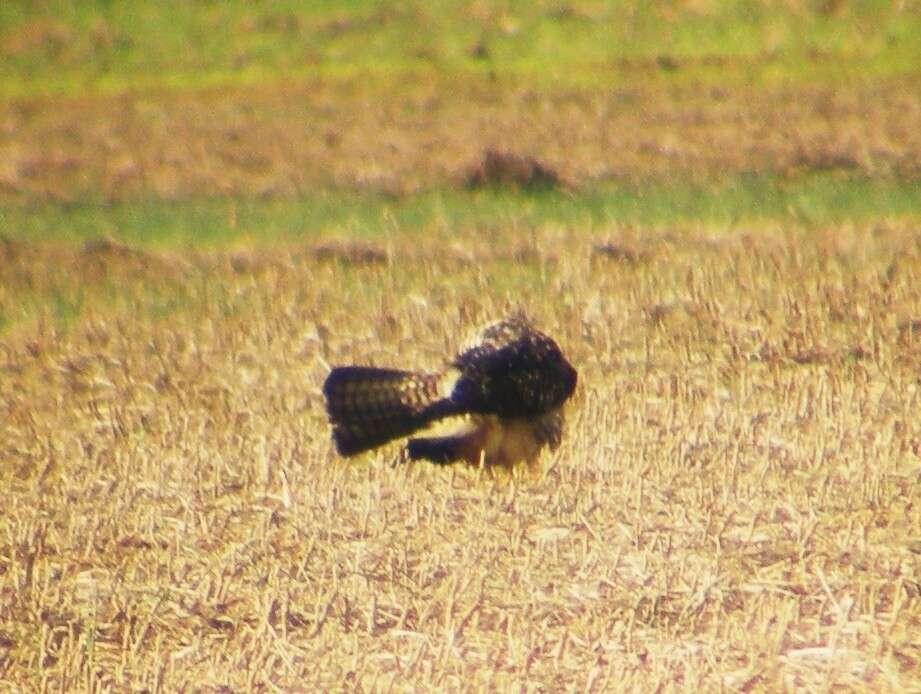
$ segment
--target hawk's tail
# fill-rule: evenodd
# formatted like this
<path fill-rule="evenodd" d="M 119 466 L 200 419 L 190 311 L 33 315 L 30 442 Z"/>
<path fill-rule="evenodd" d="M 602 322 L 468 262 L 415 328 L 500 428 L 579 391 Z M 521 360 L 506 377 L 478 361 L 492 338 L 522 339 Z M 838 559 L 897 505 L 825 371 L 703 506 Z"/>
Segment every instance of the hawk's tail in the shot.
<path fill-rule="evenodd" d="M 332 369 L 324 384 L 323 391 L 330 420 L 333 427 L 333 437 L 338 453 L 349 457 L 410 434 L 439 418 L 455 414 L 453 402 L 439 395 L 440 374 L 422 374 L 405 371 L 370 367 L 347 366 Z"/>

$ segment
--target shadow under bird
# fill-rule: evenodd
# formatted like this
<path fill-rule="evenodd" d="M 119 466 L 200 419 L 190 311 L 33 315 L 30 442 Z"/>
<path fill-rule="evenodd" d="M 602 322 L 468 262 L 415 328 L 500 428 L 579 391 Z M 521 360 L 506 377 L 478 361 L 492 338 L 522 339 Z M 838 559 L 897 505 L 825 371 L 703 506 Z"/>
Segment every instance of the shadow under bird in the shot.
<path fill-rule="evenodd" d="M 439 464 L 466 461 L 472 464 L 505 465 L 534 460 L 545 445 L 554 450 L 560 444 L 564 425 L 563 406 L 576 389 L 577 373 L 553 339 L 535 329 L 527 319 L 518 316 L 491 324 L 441 372 L 427 373 L 362 366 L 333 367 L 323 386 L 335 447 L 341 456 L 356 455 L 427 428 L 441 420 L 461 418 L 459 425 L 444 434 L 410 438 L 405 451 L 411 460 L 425 459 Z"/>

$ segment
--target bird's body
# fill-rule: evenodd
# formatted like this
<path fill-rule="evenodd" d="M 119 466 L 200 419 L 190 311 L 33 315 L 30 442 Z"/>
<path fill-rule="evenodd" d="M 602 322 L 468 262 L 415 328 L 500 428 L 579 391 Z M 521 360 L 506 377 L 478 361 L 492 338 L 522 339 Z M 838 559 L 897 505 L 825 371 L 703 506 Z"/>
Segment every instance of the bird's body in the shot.
<path fill-rule="evenodd" d="M 574 391 L 578 375 L 552 339 L 534 329 L 524 318 L 511 318 L 490 325 L 440 373 L 426 373 L 353 366 L 333 368 L 323 388 L 337 451 L 346 456 L 358 454 L 415 432 L 443 419 L 463 417 L 461 425 L 444 435 L 410 439 L 406 448 L 410 459 L 426 459 L 441 463 L 463 460 L 474 463 L 511 465 L 521 460 L 533 460 L 545 444 L 555 448 L 561 441 L 563 423 L 562 406 Z"/>

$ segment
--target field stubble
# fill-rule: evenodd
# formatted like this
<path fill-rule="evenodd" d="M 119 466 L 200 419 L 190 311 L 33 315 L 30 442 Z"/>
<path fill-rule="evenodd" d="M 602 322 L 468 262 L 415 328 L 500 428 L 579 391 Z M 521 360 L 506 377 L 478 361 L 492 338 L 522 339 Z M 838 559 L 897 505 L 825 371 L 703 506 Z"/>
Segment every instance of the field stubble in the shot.
<path fill-rule="evenodd" d="M 603 245 L 563 227 L 489 239 L 474 231 L 372 247 L 336 244 L 171 255 L 102 241 L 76 246 L 7 240 L 2 265 L 4 291 L 57 297 L 46 314 L 7 333 L 0 347 L 3 507 L 0 511 L 0 683 L 22 689 L 131 688 L 438 689 L 744 689 L 907 688 L 921 682 L 921 547 L 919 381 L 921 370 L 921 238 L 915 225 L 895 223 L 797 232 L 764 227 L 725 235 L 694 227 L 672 231 L 613 228 Z M 359 363 L 433 368 L 479 323 L 522 305 L 559 341 L 581 372 L 563 447 L 534 468 L 498 475 L 464 466 L 393 465 L 394 449 L 353 462 L 335 459 L 318 393 L 328 364 Z"/>

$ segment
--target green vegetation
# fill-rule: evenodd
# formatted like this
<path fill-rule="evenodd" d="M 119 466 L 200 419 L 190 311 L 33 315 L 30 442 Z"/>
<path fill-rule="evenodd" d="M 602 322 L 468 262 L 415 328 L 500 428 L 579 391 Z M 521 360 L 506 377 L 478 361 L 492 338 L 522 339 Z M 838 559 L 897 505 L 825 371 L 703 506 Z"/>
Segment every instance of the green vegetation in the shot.
<path fill-rule="evenodd" d="M 914 2 L 897 3 L 878 0 L 774 3 L 769 1 L 672 3 L 598 1 L 510 2 L 349 2 L 302 3 L 290 1 L 260 2 L 96 2 L 9 0 L 0 7 L 0 91 L 8 95 L 71 94 L 148 89 L 180 89 L 312 79 L 334 80 L 409 79 L 420 73 L 475 79 L 486 74 L 555 86 L 603 86 L 611 82 L 647 82 L 658 75 L 667 82 L 809 82 L 891 78 L 915 72 L 921 61 L 921 16 Z"/>
<path fill-rule="evenodd" d="M 105 236 L 147 245 L 193 245 L 250 244 L 351 237 L 367 239 L 411 236 L 454 229 L 505 229 L 525 231 L 550 225 L 581 229 L 588 237 L 603 235 L 618 223 L 657 227 L 672 225 L 705 225 L 724 230 L 769 222 L 808 228 L 847 221 L 861 222 L 873 219 L 916 218 L 921 212 L 921 185 L 894 179 L 863 179 L 826 173 L 790 180 L 767 176 L 746 177 L 712 185 L 683 183 L 679 181 L 598 186 L 575 195 L 553 191 L 526 194 L 507 190 L 438 190 L 397 198 L 380 193 L 327 190 L 291 199 L 268 200 L 207 198 L 169 202 L 158 199 L 7 206 L 0 209 L 0 221 L 8 236 L 81 241 Z"/>

